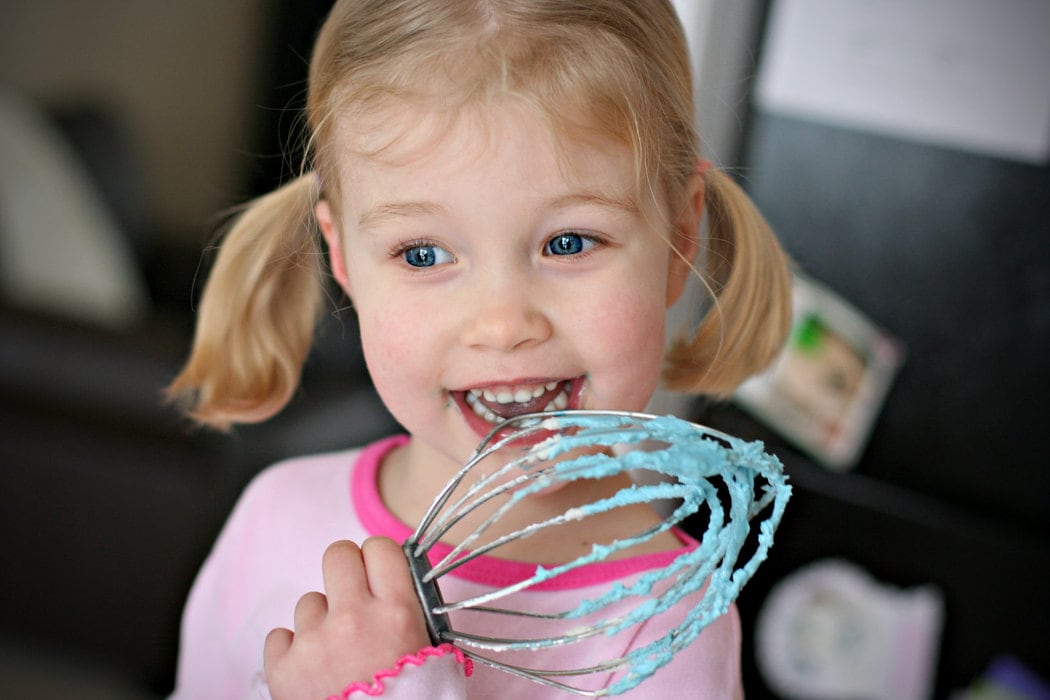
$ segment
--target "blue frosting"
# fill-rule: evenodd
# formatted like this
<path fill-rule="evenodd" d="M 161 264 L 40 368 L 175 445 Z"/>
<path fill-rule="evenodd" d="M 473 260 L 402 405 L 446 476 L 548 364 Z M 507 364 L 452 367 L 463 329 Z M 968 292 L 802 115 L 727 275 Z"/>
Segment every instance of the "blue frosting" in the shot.
<path fill-rule="evenodd" d="M 524 499 L 561 481 L 604 478 L 628 471 L 649 471 L 670 479 L 651 484 L 636 484 L 544 523 L 536 523 L 529 532 L 629 505 L 660 500 L 681 501 L 661 525 L 632 537 L 594 546 L 590 552 L 559 566 L 539 567 L 531 578 L 491 594 L 449 604 L 441 611 L 485 605 L 503 596 L 607 558 L 663 532 L 705 507 L 709 526 L 699 538 L 699 546 L 676 557 L 669 565 L 643 573 L 630 583 L 613 583 L 603 594 L 562 612 L 560 617 L 571 619 L 600 615 L 612 605 L 636 599 L 622 614 L 588 623 L 589 634 L 526 640 L 502 640 L 483 649 L 537 649 L 568 643 L 599 633 L 613 635 L 666 611 L 707 585 L 700 604 L 690 608 L 677 626 L 664 637 L 629 653 L 623 660 L 624 673 L 605 693 L 613 696 L 633 688 L 666 663 L 727 609 L 766 557 L 791 492 L 779 460 L 765 451 L 761 442 L 747 442 L 671 416 L 570 411 L 528 419 L 525 430 L 482 445 L 478 458 L 522 439 L 522 434 L 551 434 L 491 475 L 482 478 L 433 523 L 434 531 L 423 540 L 423 549 L 456 520 L 456 515 L 501 494 L 510 496 L 487 521 L 491 524 Z M 437 578 L 465 560 L 491 550 L 527 531 L 513 534 L 471 552 L 469 548 L 487 526 L 483 526 L 433 569 Z M 764 511 L 754 552 L 743 563 L 737 560 L 751 531 L 750 521 Z"/>

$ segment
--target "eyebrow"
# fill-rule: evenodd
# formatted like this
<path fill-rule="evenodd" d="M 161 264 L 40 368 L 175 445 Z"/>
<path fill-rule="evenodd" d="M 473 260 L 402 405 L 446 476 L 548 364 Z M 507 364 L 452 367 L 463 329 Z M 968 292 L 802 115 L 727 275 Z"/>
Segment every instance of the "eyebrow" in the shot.
<path fill-rule="evenodd" d="M 641 210 L 634 196 L 612 196 L 596 191 L 583 191 L 570 193 L 556 197 L 547 203 L 548 207 L 560 209 L 581 205 L 594 205 L 619 210 L 632 215 L 638 215 Z"/>
<path fill-rule="evenodd" d="M 440 214 L 446 212 L 445 208 L 438 204 L 430 202 L 392 202 L 379 205 L 362 213 L 358 221 L 360 228 L 368 228 L 383 220 L 393 218 Z"/>
<path fill-rule="evenodd" d="M 376 225 L 381 221 L 394 218 L 445 214 L 448 210 L 441 205 L 433 202 L 421 201 L 417 202 L 392 202 L 380 204 L 362 213 L 358 222 L 360 228 L 366 229 Z M 585 191 L 565 194 L 553 198 L 544 203 L 545 207 L 553 209 L 563 209 L 584 205 L 595 205 L 620 211 L 632 215 L 640 215 L 640 208 L 633 196 L 614 197 L 595 191 Z"/>

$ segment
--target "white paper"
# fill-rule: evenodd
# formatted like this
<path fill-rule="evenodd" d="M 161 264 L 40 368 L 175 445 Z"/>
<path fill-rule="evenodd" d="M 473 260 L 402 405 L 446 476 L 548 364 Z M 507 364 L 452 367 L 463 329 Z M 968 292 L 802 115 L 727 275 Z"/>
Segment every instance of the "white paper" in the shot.
<path fill-rule="evenodd" d="M 773 5 L 756 88 L 757 105 L 764 110 L 1037 164 L 1045 163 L 1050 155 L 1050 3 L 1046 0 L 778 0 Z"/>

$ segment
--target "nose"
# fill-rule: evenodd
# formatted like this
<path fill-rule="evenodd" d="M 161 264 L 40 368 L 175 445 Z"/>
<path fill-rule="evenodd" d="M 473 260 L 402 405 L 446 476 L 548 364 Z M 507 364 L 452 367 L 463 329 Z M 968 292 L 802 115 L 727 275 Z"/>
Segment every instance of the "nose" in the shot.
<path fill-rule="evenodd" d="M 487 283 L 475 286 L 467 303 L 461 337 L 463 344 L 468 347 L 501 352 L 510 352 L 543 343 L 551 337 L 553 329 L 551 321 L 534 289 L 522 280 L 503 279 L 494 283 Z"/>

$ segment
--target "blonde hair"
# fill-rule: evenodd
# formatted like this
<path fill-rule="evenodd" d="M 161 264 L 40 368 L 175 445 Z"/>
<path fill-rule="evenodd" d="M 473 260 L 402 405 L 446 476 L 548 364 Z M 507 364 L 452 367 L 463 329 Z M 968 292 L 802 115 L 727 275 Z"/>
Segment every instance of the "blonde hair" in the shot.
<path fill-rule="evenodd" d="M 639 196 L 654 198 L 669 220 L 684 205 L 690 180 L 696 175 L 698 152 L 688 48 L 674 9 L 667 0 L 339 0 L 332 9 L 317 39 L 310 66 L 307 108 L 313 165 L 319 176 L 307 175 L 250 204 L 228 233 L 204 292 L 194 345 L 186 367 L 169 388 L 170 395 L 184 401 L 194 419 L 216 426 L 265 419 L 281 409 L 297 387 L 320 305 L 323 276 L 314 207 L 321 195 L 317 180 L 324 181 L 324 195 L 337 207 L 336 129 L 400 103 L 457 113 L 461 107 L 511 95 L 537 108 L 561 137 L 605 137 L 627 145 L 634 155 Z M 747 197 L 726 175 L 709 170 L 704 177 L 710 239 L 701 276 L 713 296 L 712 307 L 691 339 L 678 342 L 669 350 L 665 381 L 670 389 L 722 395 L 770 362 L 782 344 L 790 319 L 789 278 L 784 257 L 774 237 Z"/>
<path fill-rule="evenodd" d="M 788 260 L 768 225 L 746 194 L 729 176 L 718 171 L 708 171 L 705 180 L 705 209 L 709 234 L 704 247 L 705 265 L 701 278 L 712 295 L 711 307 L 691 338 L 674 340 L 667 354 L 667 362 L 663 375 L 664 384 L 672 390 L 724 397 L 730 393 L 746 378 L 765 368 L 779 354 L 791 325 L 791 279 Z"/>

